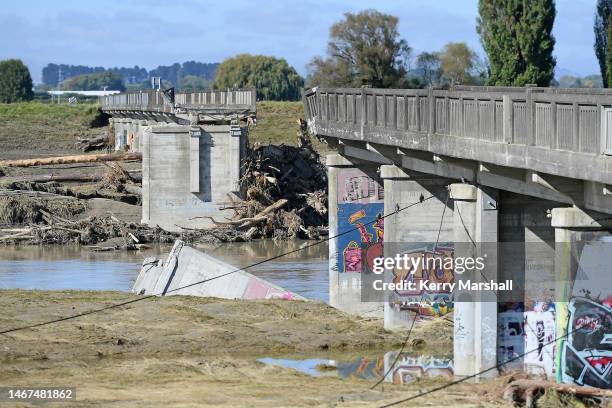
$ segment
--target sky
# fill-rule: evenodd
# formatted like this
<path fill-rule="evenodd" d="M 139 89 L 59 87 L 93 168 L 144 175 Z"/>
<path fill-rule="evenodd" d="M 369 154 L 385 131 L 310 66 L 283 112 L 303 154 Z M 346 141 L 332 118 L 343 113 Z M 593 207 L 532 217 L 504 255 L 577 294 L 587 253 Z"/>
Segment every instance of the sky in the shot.
<path fill-rule="evenodd" d="M 448 42 L 466 42 L 480 53 L 484 54 L 476 32 L 477 0 L 380 0 L 376 1 L 356 0 L 296 0 L 292 1 L 270 0 L 145 0 L 79 0 L 22 0 L 5 2 L 0 9 L 0 59 L 19 58 L 28 65 L 35 82 L 40 82 L 42 68 L 49 62 L 104 67 L 137 65 L 148 69 L 183 61 L 217 62 L 239 53 L 262 54 L 285 58 L 302 75 L 307 74 L 307 64 L 315 56 L 325 54 L 330 26 L 343 17 L 343 13 L 372 8 L 399 17 L 399 32 L 413 49 L 413 56 L 423 51 L 439 50 Z M 593 49 L 593 22 L 596 0 L 557 0 L 557 15 L 553 32 L 556 39 L 557 76 L 568 74 L 583 76 L 600 72 Z"/>

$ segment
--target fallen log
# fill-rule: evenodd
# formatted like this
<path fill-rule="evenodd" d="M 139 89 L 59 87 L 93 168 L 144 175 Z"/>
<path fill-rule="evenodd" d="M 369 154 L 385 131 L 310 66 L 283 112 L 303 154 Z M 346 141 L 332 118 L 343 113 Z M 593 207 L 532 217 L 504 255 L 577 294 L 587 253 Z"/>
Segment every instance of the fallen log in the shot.
<path fill-rule="evenodd" d="M 98 137 L 90 138 L 78 138 L 76 144 L 82 151 L 86 152 L 91 150 L 103 148 L 109 146 L 109 140 L 107 135 L 103 135 Z"/>
<path fill-rule="evenodd" d="M 68 174 L 61 175 L 57 175 L 51 174 L 49 175 L 37 176 L 24 178 L 22 177 L 17 181 L 27 181 L 36 183 L 55 182 L 96 182 L 100 181 L 104 177 L 97 175 Z"/>
<path fill-rule="evenodd" d="M 55 157 L 30 159 L 8 160 L 0 161 L 0 167 L 28 167 L 42 165 L 67 164 L 74 163 L 96 162 L 119 161 L 133 161 L 142 159 L 142 153 L 126 152 L 116 152 L 118 153 L 83 155 L 76 155 Z"/>
<path fill-rule="evenodd" d="M 549 389 L 581 397 L 594 398 L 612 398 L 612 390 L 566 384 L 561 384 L 549 381 L 525 379 L 521 379 L 510 382 L 504 391 L 504 399 L 514 402 L 520 401 L 524 401 L 526 407 L 529 408 L 535 407 L 535 401 L 539 392 Z"/>
<path fill-rule="evenodd" d="M 249 227 L 255 224 L 266 220 L 267 219 L 266 215 L 281 208 L 288 203 L 288 199 L 281 199 L 269 206 L 252 217 L 244 218 L 237 220 L 228 221 L 224 222 L 220 221 L 216 221 L 213 217 L 207 216 L 201 216 L 190 218 L 191 220 L 196 219 L 209 219 L 216 225 L 233 226 L 237 226 L 240 228 L 244 228 Z"/>

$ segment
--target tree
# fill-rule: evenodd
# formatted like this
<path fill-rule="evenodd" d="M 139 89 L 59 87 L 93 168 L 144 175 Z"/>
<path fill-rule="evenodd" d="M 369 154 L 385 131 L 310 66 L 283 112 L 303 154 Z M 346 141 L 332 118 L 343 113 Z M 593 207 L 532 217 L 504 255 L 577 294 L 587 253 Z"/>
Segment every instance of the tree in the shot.
<path fill-rule="evenodd" d="M 610 85 L 609 79 L 612 73 L 612 67 L 608 61 L 611 57 L 609 52 L 610 40 L 610 28 L 612 25 L 612 21 L 610 18 L 612 15 L 612 0 L 597 0 L 596 11 L 594 22 L 594 28 L 595 40 L 594 47 L 596 56 L 598 60 L 604 88 L 606 88 Z"/>
<path fill-rule="evenodd" d="M 33 85 L 29 70 L 20 59 L 10 59 L 8 60 L 0 61 L 0 103 L 10 103 L 26 101 L 33 99 Z"/>
<path fill-rule="evenodd" d="M 451 86 L 459 84 L 468 85 L 477 83 L 474 73 L 478 63 L 478 55 L 467 44 L 450 42 L 446 44 L 439 56 L 442 76 Z"/>
<path fill-rule="evenodd" d="M 330 39 L 328 43 L 327 58 L 315 57 L 309 65 L 310 76 L 309 81 L 311 85 L 336 86 L 360 86 L 367 85 L 380 88 L 397 87 L 402 87 L 406 85 L 406 62 L 410 55 L 411 50 L 406 41 L 400 38 L 397 28 L 399 18 L 372 10 L 366 10 L 356 14 L 345 13 L 345 18 L 332 26 L 330 30 Z"/>
<path fill-rule="evenodd" d="M 187 92 L 192 92 L 205 90 L 211 88 L 212 81 L 206 79 L 198 76 L 190 75 L 186 75 L 181 78 L 181 90 Z"/>
<path fill-rule="evenodd" d="M 552 32 L 553 25 L 556 13 L 554 0 L 479 0 L 479 16 L 477 20 L 477 29 L 490 63 L 490 75 L 487 84 L 501 86 L 523 86 L 527 84 L 536 84 L 540 86 L 548 86 L 553 78 L 556 61 L 552 54 L 555 42 Z"/>
<path fill-rule="evenodd" d="M 227 59 L 217 67 L 214 84 L 214 89 L 241 88 L 255 87 L 257 91 L 258 97 L 264 100 L 297 100 L 301 98 L 301 92 L 304 82 L 295 69 L 288 64 L 286 60 L 273 57 L 260 55 L 241 54 L 231 58 Z"/>
<path fill-rule="evenodd" d="M 73 90 L 77 91 L 84 90 L 103 90 L 105 87 L 109 90 L 115 90 L 124 91 L 125 89 L 122 76 L 118 72 L 110 71 L 80 75 L 73 77 L 62 82 L 61 86 L 63 90 Z"/>
<path fill-rule="evenodd" d="M 440 80 L 442 72 L 441 65 L 440 57 L 439 53 L 435 52 L 423 52 L 417 56 L 415 67 L 419 74 L 422 78 L 426 86 L 432 86 L 438 84 Z"/>

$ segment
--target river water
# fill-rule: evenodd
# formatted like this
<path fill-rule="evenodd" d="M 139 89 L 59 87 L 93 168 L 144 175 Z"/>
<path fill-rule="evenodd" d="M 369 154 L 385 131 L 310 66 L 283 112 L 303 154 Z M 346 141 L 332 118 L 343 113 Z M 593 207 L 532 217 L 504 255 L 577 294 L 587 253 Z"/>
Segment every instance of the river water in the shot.
<path fill-rule="evenodd" d="M 84 248 L 73 246 L 16 246 L 0 247 L 0 289 L 18 288 L 25 289 L 56 290 L 74 289 L 83 290 L 110 290 L 129 291 L 139 272 L 143 259 L 150 256 L 165 258 L 171 247 L 170 244 L 141 251 L 93 252 Z M 287 252 L 297 251 L 285 256 L 245 269 L 249 272 L 309 299 L 328 301 L 328 246 L 326 242 L 313 246 L 314 241 L 296 241 L 283 242 L 257 241 L 245 243 L 208 244 L 195 246 L 199 249 L 237 267 L 243 268 Z"/>

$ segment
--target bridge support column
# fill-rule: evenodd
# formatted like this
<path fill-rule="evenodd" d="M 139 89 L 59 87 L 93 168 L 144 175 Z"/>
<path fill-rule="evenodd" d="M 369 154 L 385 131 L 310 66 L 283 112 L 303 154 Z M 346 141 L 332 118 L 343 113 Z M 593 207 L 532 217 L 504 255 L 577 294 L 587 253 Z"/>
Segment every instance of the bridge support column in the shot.
<path fill-rule="evenodd" d="M 484 257 L 485 268 L 480 271 L 474 270 L 461 275 L 455 266 L 455 282 L 487 282 L 491 280 L 497 281 L 497 246 L 498 204 L 497 191 L 466 184 L 454 184 L 449 187 L 454 206 L 453 220 L 454 254 L 456 261 L 460 257 L 471 258 Z M 479 373 L 497 365 L 497 301 L 495 292 L 456 289 L 454 309 L 454 374 L 459 377 L 475 376 L 475 380 L 497 375 L 497 369 L 480 374 Z"/>
<path fill-rule="evenodd" d="M 246 130 L 232 136 L 229 125 L 208 125 L 200 126 L 178 125 L 158 125 L 147 128 L 143 140 L 143 213 L 142 222 L 152 225 L 157 225 L 169 231 L 180 231 L 183 226 L 187 228 L 205 228 L 211 226 L 210 216 L 219 221 L 230 216 L 232 211 L 219 209 L 230 202 L 228 195 L 235 194 L 238 182 L 240 162 L 246 142 Z"/>
<path fill-rule="evenodd" d="M 363 267 L 362 258 L 368 254 L 382 253 L 382 246 L 384 227 L 382 222 L 377 222 L 377 217 L 383 214 L 384 209 L 383 198 L 383 188 L 376 172 L 378 165 L 355 159 L 350 160 L 338 154 L 329 154 L 326 160 L 328 171 L 328 196 L 329 236 L 346 233 L 329 241 L 329 304 L 348 313 L 371 316 L 382 316 L 382 301 L 362 302 L 361 290 Z"/>
<path fill-rule="evenodd" d="M 610 325 L 603 323 L 612 313 L 612 281 L 609 276 L 612 263 L 612 220 L 608 214 L 590 213 L 575 208 L 556 208 L 552 210 L 551 222 L 555 230 L 555 275 L 557 284 L 555 297 L 556 333 L 556 347 L 550 347 L 555 353 L 555 366 L 556 378 L 558 382 L 608 389 L 612 389 L 612 377 L 610 373 L 610 362 L 604 360 L 612 358 L 610 347 L 612 332 Z M 592 356 L 602 356 L 600 364 L 589 362 Z"/>
<path fill-rule="evenodd" d="M 384 249 L 385 257 L 394 257 L 398 254 L 409 253 L 418 257 L 424 251 L 439 252 L 449 248 L 453 239 L 453 203 L 448 197 L 447 187 L 451 181 L 441 177 L 408 171 L 394 165 L 382 165 L 381 172 L 385 189 L 384 210 L 385 214 L 392 214 L 385 219 L 385 244 Z M 451 291 L 432 292 L 418 291 L 396 291 L 388 294 L 384 307 L 384 326 L 388 329 L 404 326 L 410 327 L 414 319 L 429 318 L 446 312 L 445 307 L 438 309 L 430 301 L 436 299 L 433 303 L 445 303 L 440 300 L 446 298 L 450 303 Z M 393 280 L 405 279 L 396 271 L 386 278 Z M 415 279 L 428 279 L 430 276 L 420 276 Z"/>

